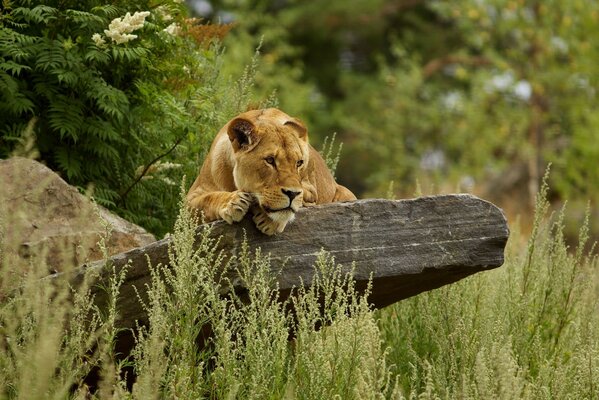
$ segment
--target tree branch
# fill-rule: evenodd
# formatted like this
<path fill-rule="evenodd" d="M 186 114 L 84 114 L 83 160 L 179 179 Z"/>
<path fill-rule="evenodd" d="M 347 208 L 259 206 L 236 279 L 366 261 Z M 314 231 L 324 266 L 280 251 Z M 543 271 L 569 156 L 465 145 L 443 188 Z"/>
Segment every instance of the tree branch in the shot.
<path fill-rule="evenodd" d="M 149 163 L 146 166 L 139 176 L 135 180 L 120 196 L 120 204 L 124 204 L 125 200 L 127 196 L 133 188 L 146 174 L 153 164 L 157 163 L 161 158 L 165 157 L 173 151 L 180 144 L 184 137 L 178 138 L 171 148 L 167 151 L 154 159 Z"/>

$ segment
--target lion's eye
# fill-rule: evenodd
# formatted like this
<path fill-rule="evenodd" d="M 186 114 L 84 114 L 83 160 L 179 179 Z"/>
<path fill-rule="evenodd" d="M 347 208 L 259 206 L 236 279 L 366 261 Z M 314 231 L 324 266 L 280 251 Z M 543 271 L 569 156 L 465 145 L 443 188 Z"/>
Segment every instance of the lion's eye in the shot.
<path fill-rule="evenodd" d="M 273 165 L 275 164 L 275 160 L 274 157 L 270 157 L 272 156 L 265 158 L 265 160 L 268 164 Z"/>
<path fill-rule="evenodd" d="M 297 164 L 297 168 L 301 167 L 304 163 L 304 160 L 301 160 L 297 161 L 296 166 Z"/>

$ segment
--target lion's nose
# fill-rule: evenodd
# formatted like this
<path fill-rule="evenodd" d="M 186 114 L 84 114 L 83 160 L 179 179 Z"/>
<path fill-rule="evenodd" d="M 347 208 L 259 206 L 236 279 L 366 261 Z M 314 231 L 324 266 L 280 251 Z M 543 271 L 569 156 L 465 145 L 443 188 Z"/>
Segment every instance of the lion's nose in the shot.
<path fill-rule="evenodd" d="M 290 201 L 291 201 L 301 193 L 301 191 L 297 191 L 285 189 L 281 189 L 284 194 L 289 197 Z"/>

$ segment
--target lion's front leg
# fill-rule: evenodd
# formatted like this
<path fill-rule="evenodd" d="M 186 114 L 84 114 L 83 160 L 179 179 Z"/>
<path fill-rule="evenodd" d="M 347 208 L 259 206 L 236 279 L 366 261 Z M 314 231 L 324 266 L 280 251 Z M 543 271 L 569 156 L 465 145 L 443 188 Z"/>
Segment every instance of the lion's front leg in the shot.
<path fill-rule="evenodd" d="M 286 226 L 288 221 L 276 221 L 269 217 L 267 213 L 263 209 L 257 205 L 255 205 L 251 208 L 253 216 L 253 220 L 257 228 L 263 233 L 270 236 L 274 235 L 276 233 L 281 233 Z"/>
<path fill-rule="evenodd" d="M 239 221 L 245 216 L 254 200 L 253 196 L 249 193 L 240 191 L 232 192 L 213 192 L 200 194 L 192 192 L 187 197 L 187 201 L 189 206 L 202 212 L 206 222 L 209 222 L 221 219 L 230 224 Z"/>
<path fill-rule="evenodd" d="M 240 191 L 236 191 L 231 193 L 231 195 L 226 203 L 220 208 L 219 213 L 220 217 L 228 223 L 231 224 L 231 223 L 240 221 L 246 214 L 250 208 L 253 201 L 253 196 L 249 193 Z"/>
<path fill-rule="evenodd" d="M 317 201 L 317 191 L 315 186 L 311 184 L 308 180 L 303 180 L 302 182 L 303 196 L 303 206 L 307 207 L 316 205 Z"/>

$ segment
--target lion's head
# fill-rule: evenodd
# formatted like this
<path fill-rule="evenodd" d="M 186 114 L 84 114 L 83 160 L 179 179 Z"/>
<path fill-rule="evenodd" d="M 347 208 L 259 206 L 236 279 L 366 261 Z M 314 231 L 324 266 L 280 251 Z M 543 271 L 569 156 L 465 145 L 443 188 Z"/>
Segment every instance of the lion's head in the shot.
<path fill-rule="evenodd" d="M 307 138 L 307 130 L 302 122 L 274 109 L 245 113 L 228 123 L 227 131 L 233 151 L 234 165 L 233 176 L 236 187 L 242 191 L 252 193 L 260 206 L 273 221 L 289 222 L 302 205 L 303 196 L 302 177 L 308 164 L 309 150 Z"/>

